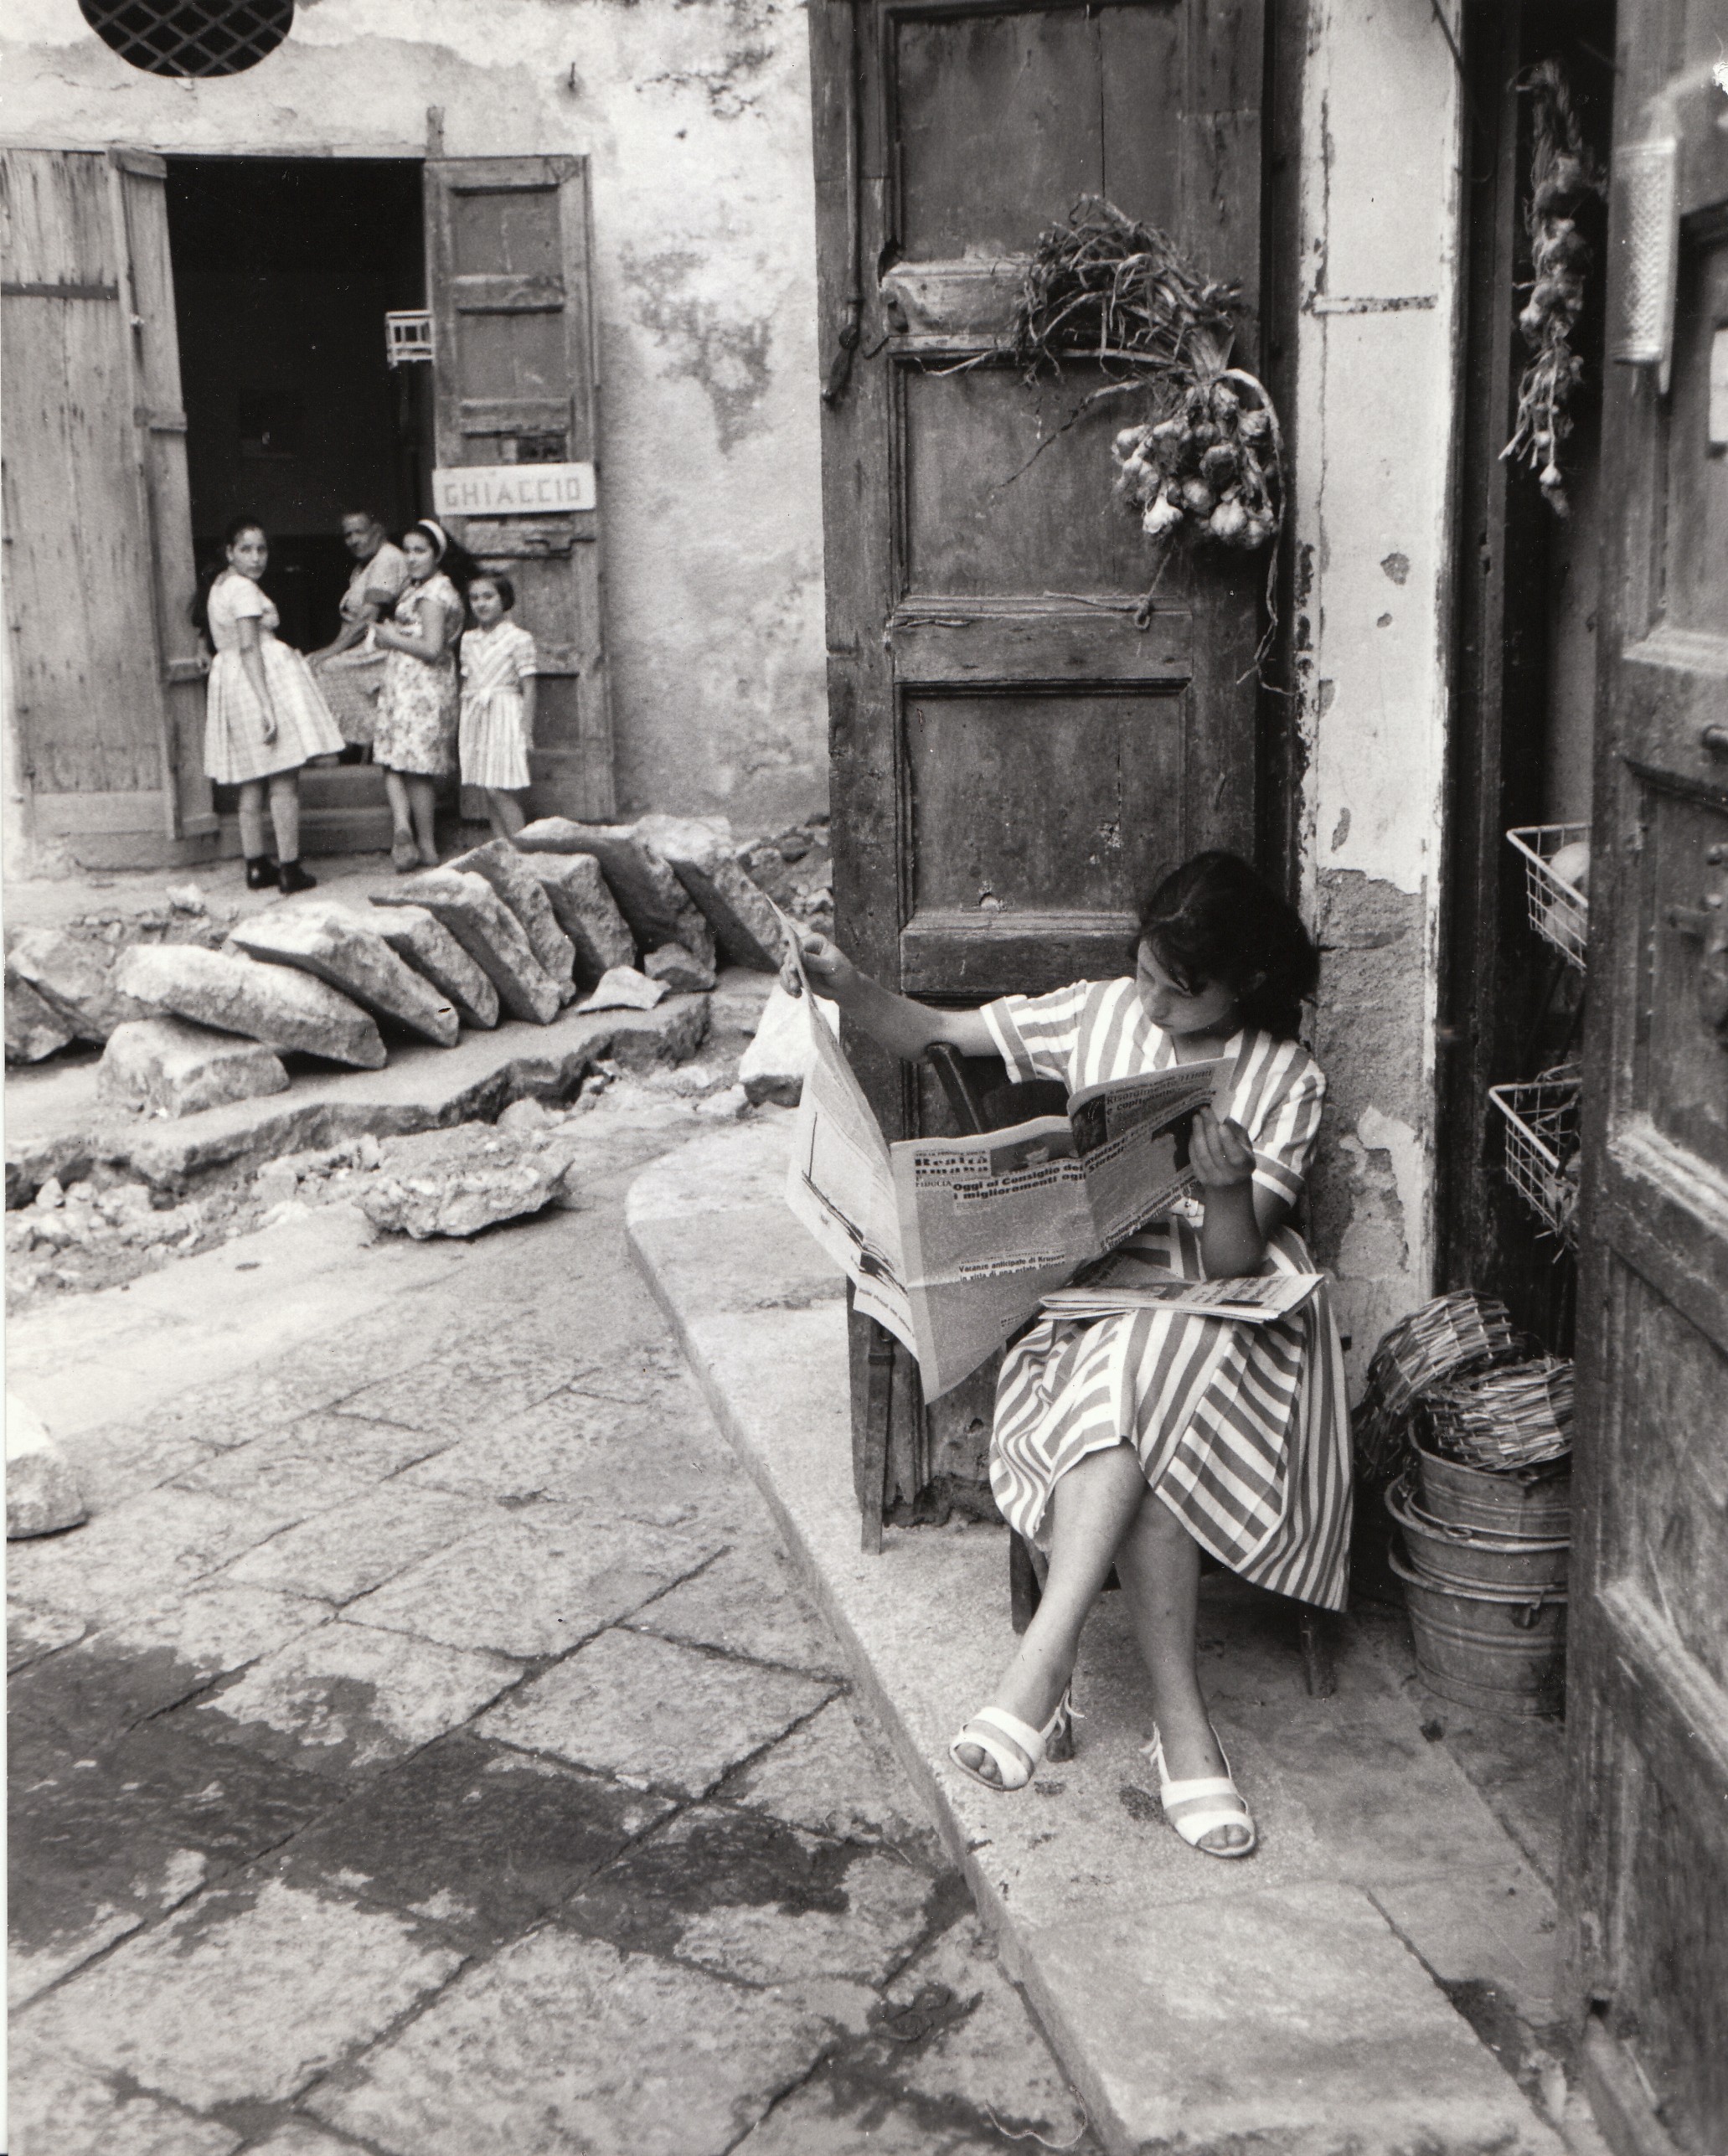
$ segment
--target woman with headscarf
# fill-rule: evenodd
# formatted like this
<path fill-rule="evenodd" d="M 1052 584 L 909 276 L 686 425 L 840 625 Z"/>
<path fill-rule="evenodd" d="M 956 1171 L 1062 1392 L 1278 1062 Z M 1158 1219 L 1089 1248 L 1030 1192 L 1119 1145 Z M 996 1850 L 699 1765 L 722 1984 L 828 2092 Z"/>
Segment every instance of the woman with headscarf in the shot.
<path fill-rule="evenodd" d="M 455 554 L 466 562 L 438 523 L 426 518 L 410 526 L 401 541 L 409 578 L 388 622 L 378 625 L 374 638 L 387 654 L 375 720 L 373 759 L 383 767 L 394 824 L 392 860 L 400 874 L 436 864 L 434 821 L 436 780 L 456 770 L 459 703 L 456 650 L 462 624 L 462 601 L 445 566 Z"/>

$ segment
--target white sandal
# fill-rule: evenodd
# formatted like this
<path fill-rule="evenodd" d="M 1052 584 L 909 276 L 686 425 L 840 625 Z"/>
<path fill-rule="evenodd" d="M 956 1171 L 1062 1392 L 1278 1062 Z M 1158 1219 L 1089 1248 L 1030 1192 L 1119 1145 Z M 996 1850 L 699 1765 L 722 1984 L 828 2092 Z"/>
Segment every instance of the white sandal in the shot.
<path fill-rule="evenodd" d="M 1184 1840 L 1201 1853 L 1220 1859 L 1241 1859 L 1251 1855 L 1257 1846 L 1257 1831 L 1251 1811 L 1230 1776 L 1228 1760 L 1219 1741 L 1220 1756 L 1225 1756 L 1225 1776 L 1172 1780 L 1167 1772 L 1160 1734 L 1155 1725 L 1153 1738 L 1143 1749 L 1157 1767 L 1161 1803 L 1168 1821 Z M 1221 1847 L 1206 1844 L 1202 1838 L 1218 1828 L 1232 1826 L 1246 1828 L 1247 1839 L 1240 1844 Z"/>
<path fill-rule="evenodd" d="M 983 1786 L 1003 1793 L 1023 1790 L 1033 1779 L 1055 1731 L 1071 1710 L 1070 1690 L 1066 1689 L 1043 1730 L 1036 1730 L 1004 1710 L 989 1705 L 978 1711 L 950 1744 L 950 1755 L 957 1767 Z M 959 1756 L 962 1744 L 969 1745 L 983 1752 L 996 1766 L 1001 1780 L 994 1782 Z M 1006 1751 L 999 1739 L 1006 1737 L 1014 1751 Z"/>

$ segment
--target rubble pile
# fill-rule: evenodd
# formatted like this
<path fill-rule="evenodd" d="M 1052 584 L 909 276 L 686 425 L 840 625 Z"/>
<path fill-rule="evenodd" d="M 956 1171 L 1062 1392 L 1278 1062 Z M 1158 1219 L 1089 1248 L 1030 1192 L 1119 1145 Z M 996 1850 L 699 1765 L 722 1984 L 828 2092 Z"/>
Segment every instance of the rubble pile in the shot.
<path fill-rule="evenodd" d="M 64 1189 L 54 1179 L 42 1185 L 29 1204 L 5 1214 L 8 1308 L 13 1310 L 39 1291 L 90 1290 L 119 1284 L 174 1257 L 213 1246 L 233 1232 L 255 1225 L 259 1208 L 245 1191 L 225 1189 L 196 1198 L 178 1197 L 100 1167 Z"/>

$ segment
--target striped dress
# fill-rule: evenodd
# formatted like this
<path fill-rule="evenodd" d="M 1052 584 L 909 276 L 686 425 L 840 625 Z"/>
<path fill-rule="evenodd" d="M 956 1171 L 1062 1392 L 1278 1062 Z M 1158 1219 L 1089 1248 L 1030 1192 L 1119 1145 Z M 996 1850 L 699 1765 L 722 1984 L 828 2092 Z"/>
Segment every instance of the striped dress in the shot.
<path fill-rule="evenodd" d="M 506 617 L 488 630 L 468 629 L 461 639 L 462 686 L 459 749 L 462 779 L 467 785 L 513 792 L 528 787 L 531 782 L 522 682 L 537 672 L 536 650 L 533 636 Z"/>
<path fill-rule="evenodd" d="M 1087 1453 L 1132 1442 L 1148 1481 L 1204 1549 L 1253 1583 L 1331 1609 L 1344 1607 L 1351 1502 L 1349 1432 L 1340 1343 L 1325 1286 L 1292 1318 L 1256 1327 L 1179 1312 L 1148 1310 L 1084 1323 L 1040 1319 L 1006 1352 L 998 1381 L 990 1457 L 992 1486 L 1003 1517 L 1028 1540 L 1047 1540 L 1050 1495 L 1058 1478 Z M 1070 1090 L 1173 1065 L 1174 1042 L 1146 1016 L 1132 979 L 1074 984 L 1039 998 L 1009 997 L 985 1007 L 986 1021 L 1013 1078 L 1058 1080 Z M 1293 1203 L 1300 1197 L 1317 1133 L 1326 1081 L 1301 1044 L 1250 1029 L 1230 1040 L 1228 1116 L 1244 1127 L 1256 1151 L 1255 1186 Z M 1203 1277 L 1200 1204 L 1187 1200 L 1123 1246 L 1144 1261 L 1187 1277 Z M 1287 1225 L 1270 1240 L 1269 1269 L 1313 1271 L 1302 1240 Z"/>
<path fill-rule="evenodd" d="M 343 740 L 302 654 L 276 637 L 281 617 L 273 603 L 254 580 L 228 569 L 214 583 L 207 600 L 208 634 L 215 652 L 206 686 L 205 775 L 219 784 L 238 785 L 297 770 L 314 756 L 339 753 Z M 277 730 L 274 739 L 266 740 L 263 713 L 240 652 L 239 622 L 248 618 L 257 623 L 258 652 Z"/>

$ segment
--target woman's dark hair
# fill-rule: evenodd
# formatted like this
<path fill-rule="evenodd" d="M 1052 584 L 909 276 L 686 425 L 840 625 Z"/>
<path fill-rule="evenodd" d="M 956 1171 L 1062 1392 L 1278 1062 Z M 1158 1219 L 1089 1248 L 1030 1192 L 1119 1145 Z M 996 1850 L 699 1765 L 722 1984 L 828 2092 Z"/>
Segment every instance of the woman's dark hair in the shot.
<path fill-rule="evenodd" d="M 465 596 L 475 582 L 482 580 L 489 583 L 498 591 L 504 613 L 513 611 L 516 601 L 516 593 L 513 580 L 507 574 L 479 569 L 466 580 L 463 587 Z"/>
<path fill-rule="evenodd" d="M 464 591 L 470 579 L 481 572 L 477 563 L 460 542 L 440 528 L 436 530 L 424 520 L 417 520 L 406 526 L 402 535 L 405 542 L 409 534 L 417 532 L 426 539 L 437 557 L 434 573 L 442 571 L 461 591 Z M 441 555 L 438 552 L 441 535 L 445 544 Z"/>
<path fill-rule="evenodd" d="M 1235 993 L 1243 1024 L 1288 1039 L 1298 1033 L 1301 1003 L 1315 992 L 1319 970 L 1316 947 L 1295 910 L 1246 862 L 1227 851 L 1208 851 L 1194 857 L 1161 881 L 1142 911 L 1137 942 L 1149 944 L 1159 963 L 1184 989 L 1195 992 L 1216 981 Z"/>
<path fill-rule="evenodd" d="M 256 529 L 264 534 L 265 529 L 260 520 L 251 515 L 241 515 L 232 518 L 221 534 L 221 550 L 208 560 L 199 576 L 188 611 L 193 625 L 204 636 L 209 637 L 209 597 L 214 583 L 230 565 L 225 554 L 247 530 Z"/>

